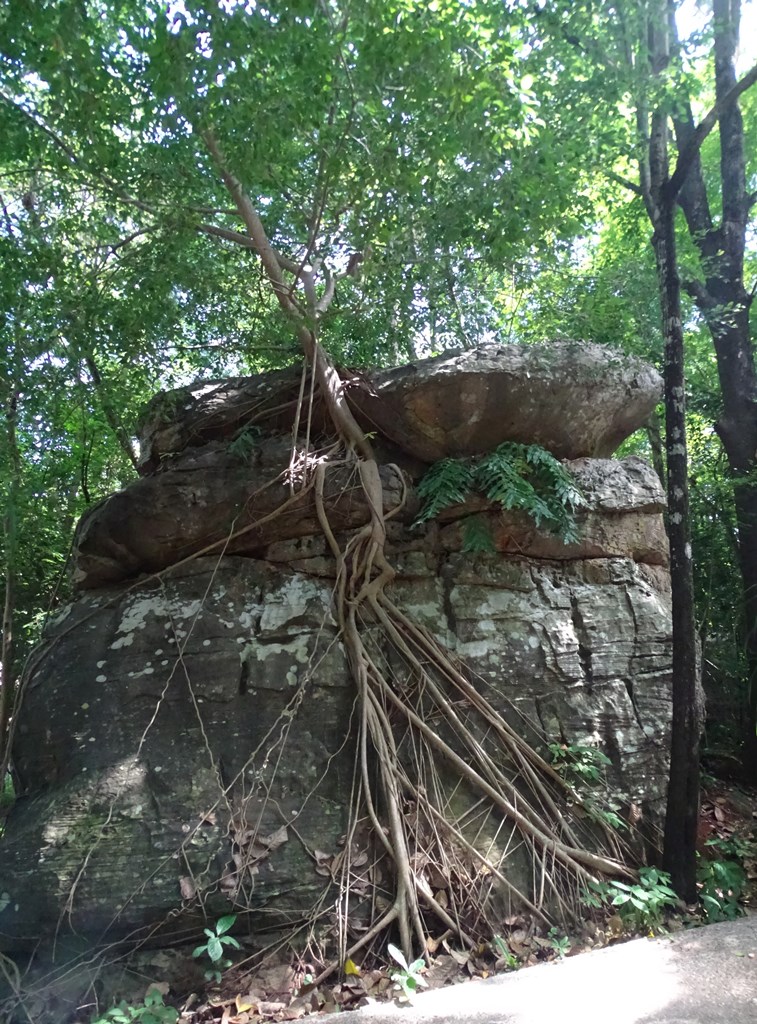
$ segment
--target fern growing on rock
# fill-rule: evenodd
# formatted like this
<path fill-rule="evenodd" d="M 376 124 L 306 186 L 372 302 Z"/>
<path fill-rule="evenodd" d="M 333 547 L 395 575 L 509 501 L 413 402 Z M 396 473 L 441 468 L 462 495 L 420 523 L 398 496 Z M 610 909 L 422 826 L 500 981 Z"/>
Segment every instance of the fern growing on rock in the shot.
<path fill-rule="evenodd" d="M 418 485 L 418 494 L 425 502 L 417 520 L 418 525 L 432 518 L 441 511 L 455 504 L 463 503 L 475 486 L 475 467 L 471 460 L 446 458 L 432 465 Z"/>
<path fill-rule="evenodd" d="M 505 510 L 519 510 L 528 515 L 537 526 L 557 535 L 566 543 L 578 540 L 575 512 L 585 505 L 585 500 L 573 477 L 557 458 L 541 446 L 506 442 L 487 455 L 474 459 L 444 459 L 431 466 L 418 485 L 418 492 L 424 503 L 415 523 L 422 524 L 453 505 L 464 503 L 472 493 L 480 493 Z M 482 530 L 484 525 L 480 517 L 473 516 L 464 523 L 463 550 L 473 552 L 487 549 Z M 489 536 L 488 550 L 494 550 Z"/>

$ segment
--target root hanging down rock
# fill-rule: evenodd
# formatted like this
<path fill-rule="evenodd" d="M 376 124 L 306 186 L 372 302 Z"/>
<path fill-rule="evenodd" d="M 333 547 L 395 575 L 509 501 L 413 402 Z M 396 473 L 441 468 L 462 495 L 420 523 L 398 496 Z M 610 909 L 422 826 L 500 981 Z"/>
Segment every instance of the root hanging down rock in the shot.
<path fill-rule="evenodd" d="M 376 547 L 373 522 L 368 524 L 341 550 L 328 520 L 322 497 L 327 464 L 321 462 L 316 471 L 316 502 L 320 522 L 337 564 L 336 613 L 361 705 L 359 753 L 362 785 L 369 818 L 394 867 L 395 901 L 381 923 L 386 927 L 396 923 L 406 955 L 424 949 L 435 919 L 471 949 L 498 931 L 496 902 L 490 900 L 494 878 L 512 904 L 547 922 L 556 910 L 564 919 L 576 917 L 582 886 L 599 875 L 633 877 L 623 858 L 627 853 L 614 830 L 605 824 L 581 834 L 569 806 L 577 801 L 574 792 L 545 760 L 527 744 L 467 678 L 463 667 L 429 632 L 416 624 L 394 604 L 386 589 L 392 575 L 382 547 Z M 485 814 L 511 830 L 510 843 L 524 844 L 540 877 L 535 901 L 509 881 L 466 836 L 453 811 L 455 790 L 460 784 L 483 799 Z M 456 877 L 456 904 L 442 907 L 427 880 L 427 865 Z M 383 653 L 389 648 L 398 657 L 401 668 L 389 666 Z M 353 955 L 366 941 L 365 936 L 345 953 Z M 437 764 L 445 765 L 442 780 Z"/>

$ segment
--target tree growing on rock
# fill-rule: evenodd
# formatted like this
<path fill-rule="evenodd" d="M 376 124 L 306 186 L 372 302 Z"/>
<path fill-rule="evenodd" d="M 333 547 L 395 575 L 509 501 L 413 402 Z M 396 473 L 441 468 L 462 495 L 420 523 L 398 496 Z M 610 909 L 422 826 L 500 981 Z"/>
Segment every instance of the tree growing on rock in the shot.
<path fill-rule="evenodd" d="M 504 20 L 499 2 L 470 7 L 383 1 L 350 8 L 332 4 L 282 4 L 267 8 L 188 2 L 156 10 L 150 4 L 13 4 L 3 26 L 2 120 L 14 142 L 13 174 L 36 184 L 28 205 L 19 195 L 13 210 L 20 222 L 37 217 L 41 239 L 54 247 L 71 236 L 58 215 L 74 193 L 79 196 L 115 267 L 132 244 L 142 247 L 159 237 L 181 265 L 199 244 L 232 248 L 224 288 L 238 293 L 261 288 L 258 306 L 295 339 L 327 410 L 335 441 L 327 459 L 301 452 L 296 487 L 311 489 L 337 569 L 336 614 L 359 696 L 361 794 L 377 840 L 393 865 L 394 893 L 390 904 L 350 953 L 388 926 L 396 924 L 407 959 L 425 946 L 428 914 L 472 945 L 464 911 L 452 913 L 421 885 L 413 869 L 414 829 L 402 806 L 410 797 L 430 822 L 434 812 L 419 778 L 408 777 L 397 756 L 394 718 L 416 734 L 428 771 L 440 755 L 496 812 L 514 822 L 553 883 L 559 902 L 568 907 L 580 881 L 599 873 L 628 875 L 610 831 L 598 853 L 585 848 L 558 808 L 568 791 L 555 772 L 515 734 L 434 638 L 400 611 L 391 598 L 392 567 L 385 553 L 387 510 L 372 441 L 353 416 L 334 357 L 360 351 L 349 335 L 361 325 L 363 353 L 394 348 L 398 333 L 422 338 L 412 319 L 433 310 L 432 324 L 445 319 L 465 341 L 467 306 L 483 319 L 488 309 L 471 302 L 470 251 L 486 249 L 489 260 L 527 246 L 532 235 L 550 230 L 575 188 L 556 172 L 557 161 L 542 163 L 542 188 L 551 183 L 550 202 L 535 202 L 529 145 L 541 126 L 528 79 L 517 77 L 519 10 Z M 374 620 L 453 730 L 465 738 L 471 753 L 466 761 L 402 698 L 364 641 L 362 618 Z M 333 463 L 348 463 L 359 479 L 371 513 L 368 523 L 342 547 L 322 505 L 324 478 Z M 489 758 L 447 697 L 447 688 L 496 736 L 532 795 Z M 95 350 L 85 360 L 93 386 L 108 391 Z M 107 305 L 119 291 L 118 276 L 97 297 Z M 466 842 L 452 822 L 445 823 L 445 837 Z"/>

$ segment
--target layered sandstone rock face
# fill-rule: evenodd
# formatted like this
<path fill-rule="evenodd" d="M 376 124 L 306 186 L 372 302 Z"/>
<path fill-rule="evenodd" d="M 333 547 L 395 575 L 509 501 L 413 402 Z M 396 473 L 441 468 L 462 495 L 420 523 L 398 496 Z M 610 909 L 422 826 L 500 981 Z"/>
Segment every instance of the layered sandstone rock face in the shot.
<path fill-rule="evenodd" d="M 333 611 L 335 567 L 320 525 L 313 490 L 297 493 L 297 472 L 331 456 L 327 427 L 319 406 L 303 411 L 294 463 L 291 438 L 300 371 L 195 385 L 154 401 L 141 437 L 144 475 L 85 515 L 74 545 L 74 575 L 81 596 L 55 618 L 29 666 L 13 759 L 24 788 L 0 843 L 0 941 L 6 948 L 31 943 L 55 927 L 118 940 L 140 930 L 175 935 L 200 905 L 211 915 L 242 907 L 252 913 L 255 928 L 298 920 L 337 880 L 353 785 L 356 741 L 355 694 Z M 398 574 L 391 590 L 398 606 L 442 640 L 466 667 L 470 679 L 536 747 L 550 743 L 597 745 L 611 760 L 607 778 L 620 810 L 636 804 L 653 823 L 663 803 L 670 710 L 670 623 L 663 493 L 654 472 L 639 458 L 609 459 L 617 443 L 643 423 L 659 398 L 660 378 L 649 368 L 595 346 L 562 344 L 534 349 L 490 348 L 351 380 L 346 392 L 382 454 L 385 510 L 401 508 L 389 521 L 388 555 Z M 563 457 L 586 497 L 577 541 L 567 546 L 517 513 L 502 513 L 479 496 L 418 529 L 414 487 L 430 461 L 448 455 L 481 455 L 506 440 L 541 443 Z M 351 465 L 335 460 L 325 475 L 324 504 L 330 523 L 343 540 L 369 517 Z M 474 555 L 462 552 L 462 521 L 474 510 L 487 520 L 496 552 Z"/>

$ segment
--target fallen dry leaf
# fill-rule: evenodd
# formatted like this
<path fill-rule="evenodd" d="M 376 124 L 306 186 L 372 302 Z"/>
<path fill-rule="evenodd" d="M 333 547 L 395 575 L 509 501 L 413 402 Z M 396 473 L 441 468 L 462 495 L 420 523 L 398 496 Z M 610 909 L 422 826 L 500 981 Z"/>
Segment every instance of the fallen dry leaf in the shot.
<path fill-rule="evenodd" d="M 257 1011 L 262 1016 L 272 1016 L 286 1009 L 286 1003 L 279 1001 L 260 1001 L 257 1006 Z"/>
<path fill-rule="evenodd" d="M 470 959 L 470 954 L 466 952 L 464 953 L 453 949 L 445 939 L 443 946 L 449 954 L 455 961 L 458 965 L 462 967 L 467 965 Z"/>

